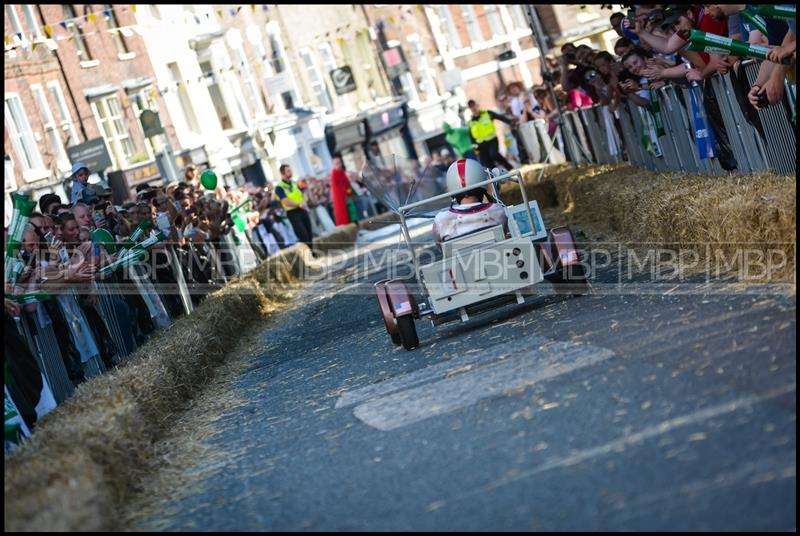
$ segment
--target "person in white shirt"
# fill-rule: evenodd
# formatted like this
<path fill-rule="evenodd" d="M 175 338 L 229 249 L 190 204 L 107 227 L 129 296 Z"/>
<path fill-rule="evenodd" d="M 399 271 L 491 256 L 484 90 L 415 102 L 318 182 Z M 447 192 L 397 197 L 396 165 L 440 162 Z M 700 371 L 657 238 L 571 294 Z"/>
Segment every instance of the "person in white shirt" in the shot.
<path fill-rule="evenodd" d="M 453 196 L 454 204 L 448 209 L 440 211 L 435 217 L 432 228 L 434 240 L 439 243 L 482 229 L 502 224 L 507 230 L 507 217 L 503 206 L 488 199 L 485 187 L 478 187 Z M 447 183 L 448 191 L 454 192 L 486 180 L 489 176 L 479 163 L 470 159 L 460 159 L 453 163 L 447 171 Z"/>

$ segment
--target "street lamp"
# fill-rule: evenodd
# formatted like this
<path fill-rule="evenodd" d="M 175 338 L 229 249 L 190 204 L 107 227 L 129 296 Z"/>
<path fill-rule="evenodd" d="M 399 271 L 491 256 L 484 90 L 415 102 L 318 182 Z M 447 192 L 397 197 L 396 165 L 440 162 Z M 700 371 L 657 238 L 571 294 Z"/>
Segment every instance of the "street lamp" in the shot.
<path fill-rule="evenodd" d="M 526 11 L 533 35 L 535 37 L 540 54 L 540 63 L 542 70 L 543 79 L 550 92 L 553 102 L 556 107 L 558 115 L 558 122 L 565 129 L 566 125 L 562 114 L 560 102 L 555 92 L 553 85 L 552 75 L 545 59 L 545 57 L 549 50 L 546 44 L 542 27 L 538 17 L 535 5 L 524 5 Z M 570 161 L 572 168 L 577 167 L 573 157 Z M 567 134 L 564 129 L 565 140 Z"/>

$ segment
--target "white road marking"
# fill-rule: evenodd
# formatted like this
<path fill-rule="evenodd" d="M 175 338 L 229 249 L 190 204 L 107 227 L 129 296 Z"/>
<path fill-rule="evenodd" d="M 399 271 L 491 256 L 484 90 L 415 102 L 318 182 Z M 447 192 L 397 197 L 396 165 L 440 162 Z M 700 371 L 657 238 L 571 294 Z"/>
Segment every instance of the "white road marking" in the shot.
<path fill-rule="evenodd" d="M 485 398 L 503 396 L 535 384 L 609 359 L 615 355 L 611 350 L 570 342 L 547 341 L 534 351 L 521 353 L 499 361 L 495 360 L 487 363 L 485 358 L 475 356 L 471 367 L 466 356 L 403 376 L 386 385 L 371 386 L 350 394 L 346 393 L 337 403 L 336 408 L 369 398 L 373 398 L 354 408 L 354 415 L 367 424 L 384 431 L 402 427 L 432 417 L 467 407 Z M 448 370 L 457 372 L 453 375 L 447 375 Z"/>

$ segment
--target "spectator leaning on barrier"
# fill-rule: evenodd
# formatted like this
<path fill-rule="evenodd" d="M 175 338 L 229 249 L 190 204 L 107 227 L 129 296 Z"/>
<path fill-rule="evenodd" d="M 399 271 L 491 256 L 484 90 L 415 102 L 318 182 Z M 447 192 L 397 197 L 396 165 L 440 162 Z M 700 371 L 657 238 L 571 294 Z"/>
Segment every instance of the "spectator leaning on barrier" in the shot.
<path fill-rule="evenodd" d="M 695 5 L 686 8 L 682 7 L 674 10 L 672 14 L 668 14 L 665 19 L 673 24 L 674 32 L 667 38 L 654 34 L 646 29 L 646 18 L 639 17 L 635 19 L 633 30 L 642 42 L 656 51 L 666 54 L 678 53 L 692 63 L 693 69 L 686 73 L 686 78 L 691 81 L 701 82 L 703 87 L 703 102 L 718 144 L 720 165 L 726 170 L 731 171 L 737 169 L 737 163 L 732 151 L 715 93 L 711 85 L 704 80 L 716 72 L 725 73 L 732 66 L 727 55 L 713 54 L 684 50 L 689 40 L 690 30 L 695 29 L 722 36 L 727 36 L 728 26 L 724 13 L 715 5 Z"/>

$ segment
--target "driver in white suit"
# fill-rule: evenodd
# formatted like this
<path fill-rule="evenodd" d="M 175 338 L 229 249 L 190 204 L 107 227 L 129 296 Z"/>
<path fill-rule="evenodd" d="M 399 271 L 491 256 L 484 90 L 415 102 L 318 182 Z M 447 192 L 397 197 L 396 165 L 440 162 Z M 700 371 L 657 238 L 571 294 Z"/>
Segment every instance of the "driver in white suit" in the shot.
<path fill-rule="evenodd" d="M 455 203 L 451 203 L 451 207 L 438 213 L 434 220 L 432 228 L 434 240 L 441 242 L 453 239 L 480 229 L 502 224 L 507 231 L 507 217 L 503 206 L 487 199 L 485 188 L 480 187 L 452 196 Z M 448 191 L 453 192 L 484 181 L 490 177 L 478 161 L 470 159 L 459 159 L 449 166 L 446 178 Z"/>

